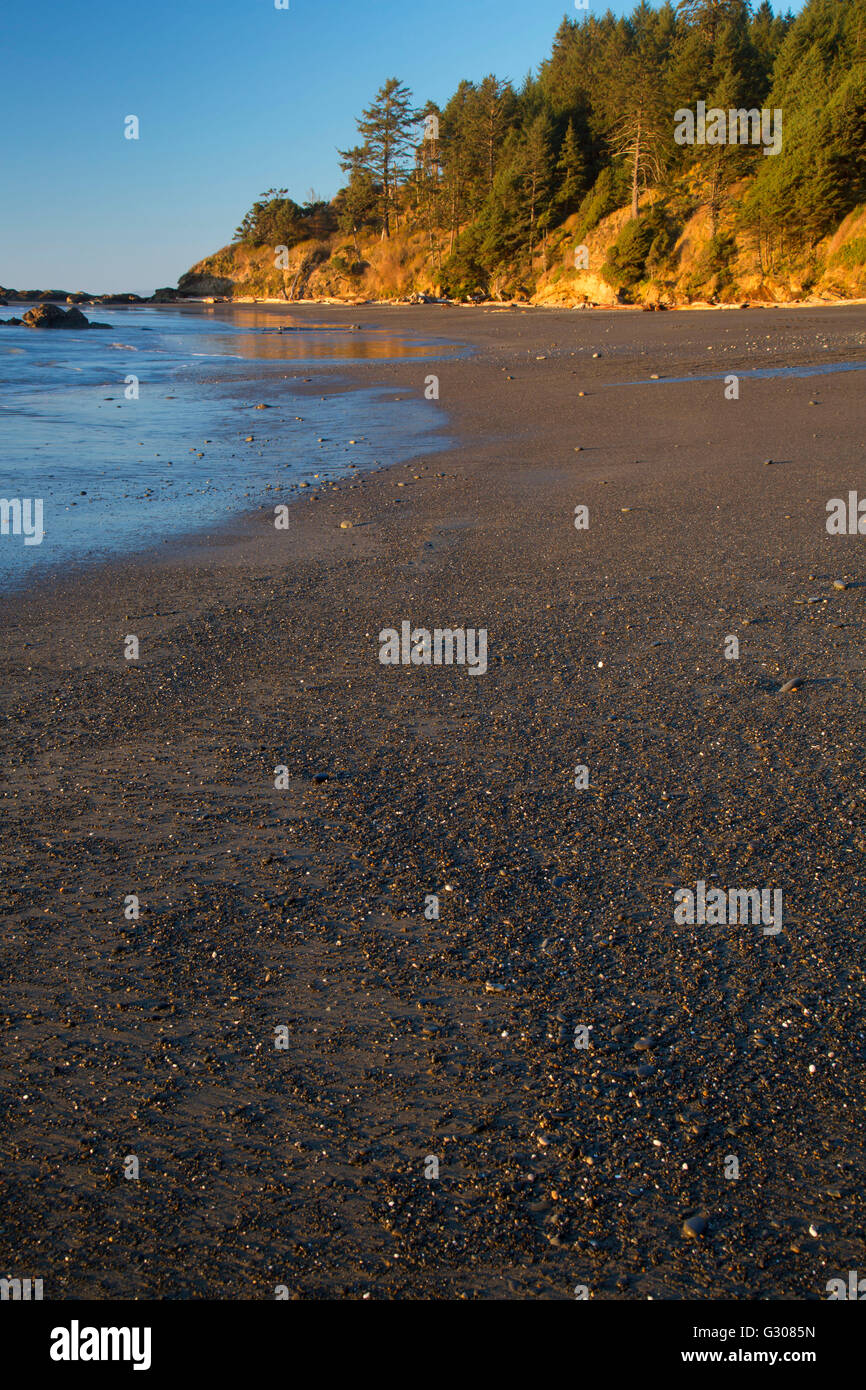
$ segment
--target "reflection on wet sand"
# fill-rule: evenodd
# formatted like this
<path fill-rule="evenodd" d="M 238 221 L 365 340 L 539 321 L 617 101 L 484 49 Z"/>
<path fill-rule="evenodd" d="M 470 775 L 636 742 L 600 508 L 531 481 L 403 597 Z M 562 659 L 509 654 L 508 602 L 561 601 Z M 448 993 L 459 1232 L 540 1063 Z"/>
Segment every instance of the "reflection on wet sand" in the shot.
<path fill-rule="evenodd" d="M 229 339 L 232 352 L 245 357 L 276 360 L 319 359 L 400 359 L 429 356 L 432 341 L 411 340 L 394 332 L 393 327 L 378 329 L 368 325 L 342 324 L 308 323 L 278 306 L 210 305 L 196 307 L 200 314 L 230 323 L 238 331 Z M 225 335 L 213 340 L 213 351 L 223 354 L 228 346 Z M 456 345 L 436 342 L 437 352 L 459 351 Z M 206 345 L 211 341 L 205 332 L 201 342 Z"/>

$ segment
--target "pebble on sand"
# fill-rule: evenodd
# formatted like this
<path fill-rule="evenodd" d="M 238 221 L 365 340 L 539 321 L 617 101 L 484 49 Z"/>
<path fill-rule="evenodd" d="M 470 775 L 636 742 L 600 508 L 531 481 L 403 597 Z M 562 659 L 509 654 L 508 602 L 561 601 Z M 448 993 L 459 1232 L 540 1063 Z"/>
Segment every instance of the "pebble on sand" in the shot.
<path fill-rule="evenodd" d="M 794 677 L 784 682 L 779 688 L 778 693 L 789 693 L 798 690 L 803 683 L 804 677 Z"/>
<path fill-rule="evenodd" d="M 683 1223 L 682 1232 L 686 1238 L 697 1239 L 705 1233 L 707 1226 L 707 1222 L 704 1217 L 696 1215 L 689 1218 Z"/>

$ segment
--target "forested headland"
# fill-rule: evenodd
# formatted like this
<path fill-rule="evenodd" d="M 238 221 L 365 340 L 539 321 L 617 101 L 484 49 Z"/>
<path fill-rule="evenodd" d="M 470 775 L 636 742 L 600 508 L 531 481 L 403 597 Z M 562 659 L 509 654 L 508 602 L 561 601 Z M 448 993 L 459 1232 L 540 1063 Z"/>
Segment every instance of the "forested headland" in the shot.
<path fill-rule="evenodd" d="M 798 16 L 777 16 L 766 0 L 682 0 L 654 6 L 643 0 L 626 19 L 584 11 L 562 21 L 548 57 L 519 84 L 493 75 L 462 83 L 443 106 L 419 99 L 396 77 L 383 82 L 339 156 L 346 181 L 332 201 L 295 202 L 286 188 L 271 188 L 246 212 L 232 244 L 201 262 L 179 281 L 181 293 L 282 298 L 396 299 L 415 294 L 556 304 L 734 302 L 866 295 L 866 0 L 810 0 Z"/>

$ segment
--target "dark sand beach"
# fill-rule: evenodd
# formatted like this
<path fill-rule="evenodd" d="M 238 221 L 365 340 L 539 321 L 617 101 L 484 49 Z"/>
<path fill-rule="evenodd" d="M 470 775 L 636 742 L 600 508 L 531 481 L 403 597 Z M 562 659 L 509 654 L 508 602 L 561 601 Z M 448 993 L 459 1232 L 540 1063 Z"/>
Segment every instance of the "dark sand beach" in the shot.
<path fill-rule="evenodd" d="M 865 1267 L 862 1165 L 865 537 L 826 534 L 827 500 L 864 492 L 864 371 L 866 307 L 662 313 L 312 306 L 292 312 L 472 345 L 475 355 L 441 363 L 363 361 L 340 376 L 422 398 L 432 371 L 456 446 L 292 501 L 287 531 L 264 509 L 213 537 L 88 570 L 6 599 L 1 627 L 3 763 L 0 969 L 4 979 L 0 1267 L 43 1278 L 47 1298 L 270 1299 L 281 1285 L 295 1298 L 572 1299 L 579 1284 L 595 1299 L 823 1299 L 828 1279 Z M 380 665 L 378 633 L 401 625 L 488 629 L 488 671 Z M 675 923 L 674 892 L 697 884 L 783 890 L 783 928 Z M 127 634 L 140 638 L 140 660 L 123 659 Z M 739 400 L 724 398 L 728 373 L 740 374 Z M 139 920 L 124 917 L 126 895 L 139 897 Z M 574 528 L 576 506 L 589 507 L 589 529 Z M 423 915 L 429 894 L 439 896 L 439 920 Z M 589 768 L 589 788 L 575 789 L 575 766 Z"/>

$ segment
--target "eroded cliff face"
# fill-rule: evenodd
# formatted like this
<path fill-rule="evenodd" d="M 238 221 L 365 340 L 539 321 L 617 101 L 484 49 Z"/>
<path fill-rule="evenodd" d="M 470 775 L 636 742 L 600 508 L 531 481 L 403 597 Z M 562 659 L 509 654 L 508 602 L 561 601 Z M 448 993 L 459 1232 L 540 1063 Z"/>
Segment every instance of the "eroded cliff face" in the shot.
<path fill-rule="evenodd" d="M 855 208 L 831 236 L 809 250 L 783 259 L 773 256 L 730 223 L 713 225 L 708 207 L 699 206 L 674 226 L 665 255 L 649 261 L 637 278 L 623 286 L 611 272 L 611 259 L 632 218 L 630 208 L 617 209 L 582 237 L 577 214 L 551 233 L 533 257 L 532 265 L 502 266 L 480 288 L 489 299 L 568 307 L 628 304 L 675 307 L 693 304 L 773 303 L 811 299 L 835 300 L 866 297 L 866 207 Z M 447 246 L 432 249 L 425 234 L 400 232 L 386 240 L 371 236 L 348 242 L 344 235 L 301 243 L 290 250 L 286 265 L 277 267 L 273 248 L 234 244 L 206 257 L 179 279 L 178 292 L 181 297 L 284 300 L 315 299 L 354 303 L 371 300 L 402 301 L 418 295 L 441 297 Z M 641 201 L 641 215 L 649 213 L 658 200 L 651 193 Z"/>
<path fill-rule="evenodd" d="M 180 296 L 201 298 L 210 297 L 232 297 L 235 289 L 235 281 L 230 278 L 215 275 L 206 271 L 195 268 L 180 277 L 177 292 Z"/>
<path fill-rule="evenodd" d="M 435 284 L 420 236 L 399 234 L 388 240 L 373 237 L 359 240 L 358 247 L 341 236 L 299 243 L 284 258 L 286 263 L 277 267 L 274 249 L 237 244 L 226 247 L 196 264 L 178 281 L 178 290 L 183 296 L 273 299 L 277 300 L 332 299 L 349 302 L 372 299 L 401 299 L 418 292 L 434 293 Z"/>

